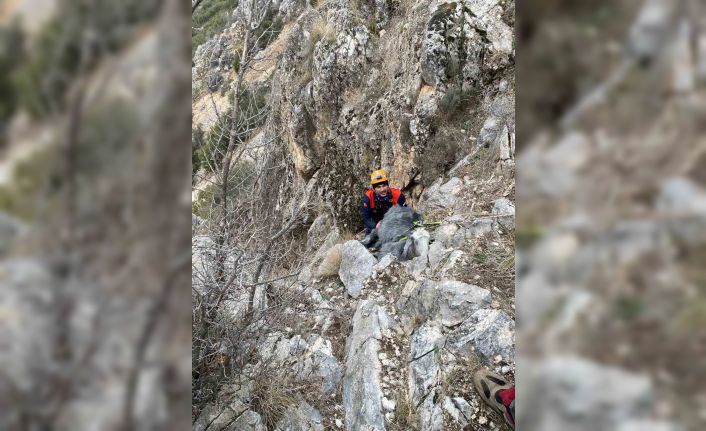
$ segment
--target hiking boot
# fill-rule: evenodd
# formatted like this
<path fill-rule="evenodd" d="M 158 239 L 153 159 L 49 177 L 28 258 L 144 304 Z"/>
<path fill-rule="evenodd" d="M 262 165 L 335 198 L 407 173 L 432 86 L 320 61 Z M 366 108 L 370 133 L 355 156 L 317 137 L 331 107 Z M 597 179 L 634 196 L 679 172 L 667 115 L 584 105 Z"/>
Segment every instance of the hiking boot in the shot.
<path fill-rule="evenodd" d="M 502 415 L 506 422 L 513 430 L 515 429 L 514 416 L 514 409 L 515 387 L 500 375 L 484 369 L 481 369 L 474 374 L 474 386 L 481 397 L 489 406 Z"/>

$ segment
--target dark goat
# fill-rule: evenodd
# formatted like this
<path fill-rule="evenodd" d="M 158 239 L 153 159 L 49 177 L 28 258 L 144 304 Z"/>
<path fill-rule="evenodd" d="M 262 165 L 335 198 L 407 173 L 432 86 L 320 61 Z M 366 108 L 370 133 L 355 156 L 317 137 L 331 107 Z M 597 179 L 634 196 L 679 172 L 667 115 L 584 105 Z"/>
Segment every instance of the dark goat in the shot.
<path fill-rule="evenodd" d="M 422 222 L 422 216 L 411 208 L 398 206 L 393 206 L 386 213 L 378 229 L 373 230 L 363 243 L 366 247 L 371 247 L 380 250 L 376 255 L 378 259 L 387 254 L 392 254 L 400 260 L 406 260 L 420 255 L 424 247 L 415 247 L 416 243 L 412 238 L 413 231 L 415 227 L 415 222 Z"/>

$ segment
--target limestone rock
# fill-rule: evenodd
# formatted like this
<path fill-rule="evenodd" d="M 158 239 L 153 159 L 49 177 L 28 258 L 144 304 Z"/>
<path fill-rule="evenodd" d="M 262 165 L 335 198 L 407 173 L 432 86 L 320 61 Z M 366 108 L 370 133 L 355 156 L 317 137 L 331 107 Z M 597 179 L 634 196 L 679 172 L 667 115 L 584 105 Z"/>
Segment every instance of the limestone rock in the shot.
<path fill-rule="evenodd" d="M 619 429 L 621 424 L 627 424 L 632 421 L 650 418 L 653 399 L 653 386 L 648 376 L 631 373 L 575 357 L 555 357 L 539 365 L 537 375 L 527 382 L 527 388 L 517 403 L 527 403 L 527 409 L 523 411 L 526 416 L 520 419 L 531 423 L 539 429 L 557 428 L 584 431 L 599 429 Z"/>
<path fill-rule="evenodd" d="M 332 223 L 331 217 L 327 212 L 318 216 L 312 223 L 307 233 L 307 248 L 313 248 L 320 245 L 328 236 L 331 233 Z"/>
<path fill-rule="evenodd" d="M 499 215 L 503 215 L 496 219 L 501 226 L 506 229 L 510 229 L 514 226 L 515 209 L 514 204 L 508 199 L 503 198 L 495 201 L 492 211 L 492 214 Z"/>
<path fill-rule="evenodd" d="M 369 277 L 377 261 L 373 255 L 359 242 L 355 240 L 347 241 L 342 247 L 341 254 L 341 265 L 338 273 L 341 280 L 345 286 L 349 295 L 356 299 L 360 294 L 363 286 L 363 282 Z"/>
<path fill-rule="evenodd" d="M 352 321 L 353 328 L 346 344 L 346 369 L 343 381 L 343 399 L 345 414 L 346 430 L 384 430 L 384 416 L 381 401 L 383 397 L 380 372 L 382 368 L 378 356 L 381 341 L 391 336 L 396 324 L 392 318 L 379 306 L 373 300 L 361 300 L 358 306 Z"/>
<path fill-rule="evenodd" d="M 438 241 L 433 243 L 430 247 L 429 252 L 429 266 L 432 270 L 436 270 L 437 267 L 441 261 L 451 250 L 444 247 L 443 242 Z"/>
<path fill-rule="evenodd" d="M 454 208 L 457 202 L 457 196 L 463 187 L 463 182 L 460 178 L 454 177 L 442 184 L 440 180 L 438 180 L 431 185 L 422 195 L 420 202 L 420 207 L 429 209 L 440 208 Z"/>
<path fill-rule="evenodd" d="M 322 431 L 325 429 L 322 423 L 322 417 L 319 411 L 303 400 L 296 406 L 292 406 L 284 413 L 282 418 L 275 427 L 275 431 Z"/>
<path fill-rule="evenodd" d="M 439 282 L 426 280 L 401 296 L 396 307 L 402 312 L 410 316 L 417 316 L 423 319 L 436 319 L 446 326 L 454 326 L 464 321 L 474 312 L 489 305 L 491 296 L 489 291 L 476 286 L 453 280 L 443 280 Z"/>
<path fill-rule="evenodd" d="M 457 264 L 465 255 L 464 251 L 458 250 L 454 250 L 444 258 L 441 262 L 443 265 L 440 269 L 441 274 L 445 274 L 451 272 L 455 268 Z"/>
<path fill-rule="evenodd" d="M 495 309 L 480 309 L 472 314 L 462 325 L 455 329 L 449 337 L 451 350 L 460 355 L 469 355 L 474 353 L 489 366 L 494 360 L 499 354 L 508 365 L 514 363 L 514 342 L 515 324 L 511 317 L 503 311 Z"/>
<path fill-rule="evenodd" d="M 662 185 L 660 193 L 656 204 L 657 208 L 663 211 L 668 211 L 685 214 L 706 214 L 706 191 L 687 178 L 678 177 L 666 180 Z"/>
<path fill-rule="evenodd" d="M 434 402 L 438 398 L 435 392 L 440 391 L 440 382 L 441 370 L 439 349 L 443 346 L 444 338 L 440 328 L 434 324 L 428 322 L 415 330 L 411 338 L 410 362 L 408 371 L 410 391 L 414 405 L 418 407 L 418 412 L 421 429 L 426 430 L 443 430 L 442 406 L 440 402 Z"/>
<path fill-rule="evenodd" d="M 459 229 L 458 225 L 454 223 L 444 222 L 438 227 L 434 233 L 433 238 L 435 242 L 439 242 L 445 247 L 450 247 L 452 243 L 452 239 L 456 233 Z"/>

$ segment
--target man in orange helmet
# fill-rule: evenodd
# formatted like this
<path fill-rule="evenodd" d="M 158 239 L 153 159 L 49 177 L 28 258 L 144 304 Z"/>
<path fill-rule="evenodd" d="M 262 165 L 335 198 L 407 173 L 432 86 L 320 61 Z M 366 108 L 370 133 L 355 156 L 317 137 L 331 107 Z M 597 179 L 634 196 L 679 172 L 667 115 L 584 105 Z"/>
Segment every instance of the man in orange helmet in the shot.
<path fill-rule="evenodd" d="M 378 227 L 386 212 L 394 205 L 407 206 L 405 197 L 400 190 L 389 186 L 389 181 L 386 172 L 381 169 L 372 172 L 371 177 L 371 184 L 372 188 L 368 189 L 362 198 L 361 214 L 366 228 L 366 235 Z"/>

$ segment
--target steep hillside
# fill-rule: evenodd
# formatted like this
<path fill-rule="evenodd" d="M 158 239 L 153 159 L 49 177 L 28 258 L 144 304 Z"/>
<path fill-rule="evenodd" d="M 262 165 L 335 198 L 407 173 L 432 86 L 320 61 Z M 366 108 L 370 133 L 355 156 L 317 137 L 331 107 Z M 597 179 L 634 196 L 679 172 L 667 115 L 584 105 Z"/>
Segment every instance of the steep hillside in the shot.
<path fill-rule="evenodd" d="M 476 369 L 486 366 L 512 378 L 514 371 L 514 3 L 475 1 L 439 2 L 325 0 L 321 1 L 246 2 L 205 19 L 216 3 L 206 1 L 195 10 L 195 39 L 220 21 L 224 29 L 194 48 L 193 66 L 194 254 L 193 258 L 194 344 L 194 429 L 373 429 L 377 430 L 498 429 L 506 425 L 475 395 L 470 378 Z M 415 253 L 406 259 L 373 255 L 355 239 L 362 226 L 358 207 L 372 169 L 388 169 L 392 186 L 400 188 L 427 223 L 411 231 Z"/>

